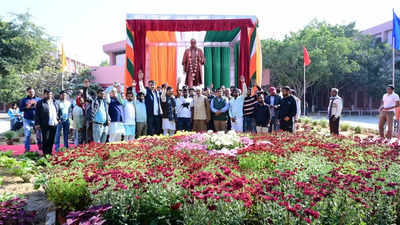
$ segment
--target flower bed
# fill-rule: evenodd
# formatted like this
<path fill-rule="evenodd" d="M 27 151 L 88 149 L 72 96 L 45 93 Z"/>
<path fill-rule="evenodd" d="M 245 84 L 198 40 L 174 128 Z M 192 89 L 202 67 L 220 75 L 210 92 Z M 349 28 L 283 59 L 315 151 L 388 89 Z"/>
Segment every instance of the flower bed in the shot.
<path fill-rule="evenodd" d="M 179 141 L 175 145 L 174 149 L 178 151 L 183 150 L 199 150 L 208 151 L 209 155 L 218 154 L 222 154 L 234 156 L 236 155 L 239 148 L 246 147 L 250 146 L 253 142 L 248 136 L 244 135 L 240 135 L 233 131 L 226 132 L 219 132 L 215 133 L 211 132 L 203 133 L 189 133 L 191 132 L 183 133 L 178 133 L 175 138 Z"/>
<path fill-rule="evenodd" d="M 47 185 L 59 182 L 73 182 L 86 187 L 90 193 L 87 201 L 94 205 L 109 205 L 113 206 L 104 214 L 105 224 L 239 224 L 399 224 L 400 217 L 399 192 L 400 175 L 399 151 L 400 147 L 396 143 L 389 145 L 366 139 L 322 136 L 311 132 L 299 132 L 295 134 L 282 134 L 248 137 L 232 133 L 226 135 L 232 140 L 223 140 L 210 134 L 181 133 L 171 137 L 147 137 L 128 143 L 108 145 L 86 145 L 54 156 L 51 160 L 52 166 L 47 167 L 49 180 Z M 62 202 L 63 195 L 57 194 L 57 199 Z M 74 195 L 63 196 L 71 201 Z M 59 191 L 56 193 L 71 193 L 71 191 Z"/>

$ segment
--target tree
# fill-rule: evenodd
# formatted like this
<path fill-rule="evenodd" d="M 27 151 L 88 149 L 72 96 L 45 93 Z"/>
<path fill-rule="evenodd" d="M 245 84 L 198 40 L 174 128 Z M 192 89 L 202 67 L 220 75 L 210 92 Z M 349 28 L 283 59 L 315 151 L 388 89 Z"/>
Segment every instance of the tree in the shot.
<path fill-rule="evenodd" d="M 12 21 L 4 21 L 0 19 L 0 75 L 4 76 L 10 74 L 11 72 L 22 73 L 27 73 L 37 69 L 38 65 L 40 64 L 43 53 L 55 48 L 50 37 L 44 32 L 43 28 L 37 26 L 31 22 L 31 16 L 28 12 L 24 14 L 15 14 Z"/>
<path fill-rule="evenodd" d="M 263 40 L 262 45 L 264 64 L 264 68 L 269 68 L 274 77 L 273 81 L 282 84 L 292 86 L 302 99 L 303 95 L 303 46 L 306 46 L 309 52 L 312 63 L 307 69 L 306 82 L 306 88 L 323 82 L 337 76 L 339 74 L 343 75 L 352 73 L 360 70 L 360 66 L 356 60 L 349 56 L 354 50 L 356 46 L 353 38 L 349 37 L 355 33 L 353 24 L 345 26 L 335 25 L 331 25 L 324 22 L 313 21 L 303 29 L 298 32 L 292 33 L 285 37 L 282 41 L 270 39 Z"/>
<path fill-rule="evenodd" d="M 59 59 L 49 54 L 44 54 L 41 59 L 41 62 L 37 69 L 27 74 L 23 75 L 24 81 L 25 86 L 29 86 L 35 89 L 38 93 L 42 93 L 44 89 L 48 89 L 53 91 L 54 93 L 58 93 L 61 89 L 61 64 Z"/>
<path fill-rule="evenodd" d="M 90 88 L 92 90 L 96 91 L 101 87 L 96 83 L 94 82 L 94 78 L 92 74 L 90 69 L 86 68 L 88 69 L 83 70 L 80 74 L 74 74 L 68 78 L 65 82 L 65 90 L 66 90 L 72 95 L 76 95 L 79 90 L 82 89 L 83 89 L 83 82 L 86 78 L 87 79 L 89 80 L 91 85 Z"/>
<path fill-rule="evenodd" d="M 110 65 L 108 60 L 106 59 L 104 60 L 102 60 L 99 66 L 109 66 Z"/>
<path fill-rule="evenodd" d="M 10 21 L 5 21 L 0 17 L 0 101 L 7 103 L 18 100 L 25 94 L 24 90 L 26 86 L 25 80 L 30 77 L 29 75 L 37 74 L 40 78 L 44 73 L 36 74 L 40 71 L 46 71 L 50 67 L 46 65 L 49 58 L 54 58 L 56 50 L 54 43 L 51 37 L 44 32 L 43 28 L 39 27 L 32 23 L 30 14 L 27 13 L 23 14 L 15 14 L 13 19 Z"/>

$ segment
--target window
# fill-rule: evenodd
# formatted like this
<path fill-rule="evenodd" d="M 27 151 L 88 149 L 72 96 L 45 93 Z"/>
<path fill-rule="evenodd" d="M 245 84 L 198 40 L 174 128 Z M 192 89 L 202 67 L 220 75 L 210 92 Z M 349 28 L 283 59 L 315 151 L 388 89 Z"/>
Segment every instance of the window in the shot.
<path fill-rule="evenodd" d="M 119 66 L 124 66 L 125 64 L 125 53 L 120 53 L 122 54 L 117 54 L 116 57 L 116 65 Z"/>
<path fill-rule="evenodd" d="M 387 32 L 387 38 L 386 39 L 388 44 L 391 45 L 392 45 L 392 30 L 388 31 Z"/>

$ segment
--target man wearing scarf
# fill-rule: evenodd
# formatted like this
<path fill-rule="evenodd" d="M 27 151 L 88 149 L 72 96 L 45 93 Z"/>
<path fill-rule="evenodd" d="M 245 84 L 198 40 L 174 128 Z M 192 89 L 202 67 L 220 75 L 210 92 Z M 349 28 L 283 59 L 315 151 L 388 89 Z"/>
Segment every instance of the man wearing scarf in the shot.
<path fill-rule="evenodd" d="M 76 104 L 72 112 L 73 123 L 74 131 L 74 145 L 77 146 L 84 143 L 85 135 L 85 110 L 84 105 L 85 107 L 85 101 L 83 95 L 77 96 L 76 103 Z"/>
<path fill-rule="evenodd" d="M 185 84 L 190 87 L 190 88 L 194 86 L 198 86 L 202 84 L 202 70 L 201 66 L 204 65 L 205 59 L 204 60 L 204 55 L 201 49 L 196 47 L 196 40 L 192 38 L 190 42 L 191 46 L 191 47 L 185 50 L 182 63 L 183 67 L 183 71 L 186 73 L 186 77 Z"/>

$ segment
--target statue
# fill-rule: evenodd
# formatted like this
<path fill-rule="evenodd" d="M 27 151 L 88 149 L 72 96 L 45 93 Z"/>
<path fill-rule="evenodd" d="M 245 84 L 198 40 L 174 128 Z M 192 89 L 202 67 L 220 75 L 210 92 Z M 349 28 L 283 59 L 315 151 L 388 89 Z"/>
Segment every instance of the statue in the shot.
<path fill-rule="evenodd" d="M 185 51 L 182 62 L 183 68 L 183 70 L 186 74 L 185 84 L 190 87 L 202 85 L 202 70 L 201 66 L 204 65 L 205 59 L 204 60 L 204 55 L 201 49 L 196 47 L 196 40 L 192 38 L 190 42 L 191 46 L 191 47 L 185 50 Z"/>

